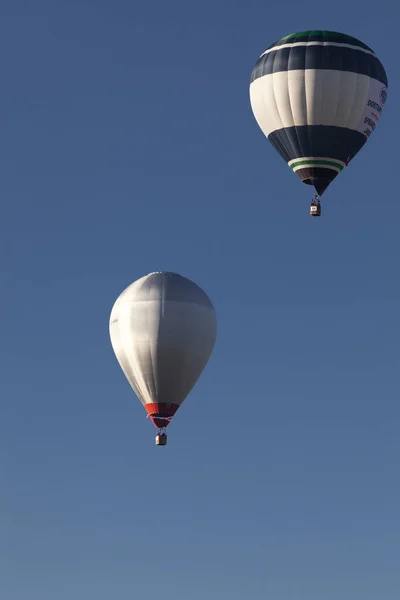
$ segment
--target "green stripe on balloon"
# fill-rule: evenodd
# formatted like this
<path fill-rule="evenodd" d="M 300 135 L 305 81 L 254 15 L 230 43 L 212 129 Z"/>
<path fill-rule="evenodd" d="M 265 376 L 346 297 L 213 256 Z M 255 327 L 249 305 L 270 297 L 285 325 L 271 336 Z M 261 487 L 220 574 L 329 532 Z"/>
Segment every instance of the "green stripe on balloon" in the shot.
<path fill-rule="evenodd" d="M 341 171 L 345 167 L 340 163 L 335 161 L 325 160 L 316 160 L 310 159 L 308 160 L 301 160 L 293 162 L 289 165 L 293 170 L 305 165 L 310 166 L 314 166 L 335 167 Z"/>

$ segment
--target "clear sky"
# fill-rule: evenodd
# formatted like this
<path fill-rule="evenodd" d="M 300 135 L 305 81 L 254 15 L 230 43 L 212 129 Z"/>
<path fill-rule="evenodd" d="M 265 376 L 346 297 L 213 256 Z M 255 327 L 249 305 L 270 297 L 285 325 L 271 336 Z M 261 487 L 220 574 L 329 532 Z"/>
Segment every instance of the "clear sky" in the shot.
<path fill-rule="evenodd" d="M 397 151 L 399 134 L 398 8 L 395 2 L 305 0 L 301 2 L 144 0 L 3 0 L 0 9 L 1 92 L 0 131 L 0 264 L 2 279 L 0 466 L 0 596 L 6 600 L 152 600 L 160 595 L 165 600 L 398 600 L 400 592 L 399 373 L 399 220 Z M 252 116 L 248 94 L 250 72 L 261 51 L 285 34 L 313 28 L 332 29 L 356 36 L 375 49 L 389 77 L 389 95 L 382 121 L 364 149 L 324 194 L 324 218 L 314 220 L 307 215 L 312 189 L 302 185 L 264 137 Z M 116 363 L 109 340 L 108 321 L 113 301 L 130 282 L 154 270 L 173 270 L 193 279 L 209 294 L 217 310 L 219 333 L 214 355 L 199 382 L 171 426 L 167 448 L 154 447 L 155 431 Z"/>

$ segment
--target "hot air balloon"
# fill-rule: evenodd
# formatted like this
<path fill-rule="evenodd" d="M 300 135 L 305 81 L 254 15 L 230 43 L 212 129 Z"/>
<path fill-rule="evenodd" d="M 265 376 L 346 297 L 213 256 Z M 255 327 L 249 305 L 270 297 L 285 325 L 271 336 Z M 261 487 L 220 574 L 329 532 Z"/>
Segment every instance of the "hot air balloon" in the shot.
<path fill-rule="evenodd" d="M 144 276 L 127 287 L 118 298 L 113 306 L 110 318 L 110 333 L 111 343 L 117 359 L 128 381 L 146 410 L 149 417 L 158 430 L 156 441 L 156 445 L 166 445 L 167 440 L 166 429 L 175 414 L 198 380 L 210 357 L 216 340 L 217 328 L 215 312 L 211 301 L 205 292 L 194 282 L 176 273 L 164 272 L 155 272 Z"/>
<path fill-rule="evenodd" d="M 383 66 L 375 54 L 367 45 L 355 38 L 341 33 L 315 30 L 291 34 L 272 44 L 259 58 L 251 74 L 250 91 L 251 106 L 258 125 L 271 143 L 303 183 L 314 186 L 317 193 L 314 197 L 310 214 L 318 217 L 321 213 L 319 198 L 335 178 L 348 164 L 364 145 L 379 122 L 387 97 L 387 77 Z"/>

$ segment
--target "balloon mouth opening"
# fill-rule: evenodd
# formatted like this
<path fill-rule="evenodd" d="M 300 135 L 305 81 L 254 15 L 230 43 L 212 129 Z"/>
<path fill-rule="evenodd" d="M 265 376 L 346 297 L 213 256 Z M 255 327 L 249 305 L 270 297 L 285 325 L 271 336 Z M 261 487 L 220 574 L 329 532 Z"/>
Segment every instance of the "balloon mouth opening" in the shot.
<path fill-rule="evenodd" d="M 296 169 L 295 173 L 301 180 L 301 181 L 307 185 L 313 186 L 317 192 L 317 194 L 321 196 L 338 174 L 339 171 L 333 168 L 314 166 L 306 166 Z"/>
<path fill-rule="evenodd" d="M 155 415 L 150 415 L 149 417 L 150 419 L 157 429 L 164 429 L 168 426 L 171 421 L 171 418 L 159 417 L 161 416 Z"/>
<path fill-rule="evenodd" d="M 144 405 L 149 417 L 153 424 L 158 428 L 164 428 L 168 426 L 172 418 L 175 414 L 179 407 L 179 405 L 170 403 L 149 403 Z"/>
<path fill-rule="evenodd" d="M 318 194 L 319 195 L 321 196 L 327 188 L 331 182 L 330 180 L 314 178 L 307 178 L 302 180 L 306 185 L 314 186 L 314 187 Z"/>

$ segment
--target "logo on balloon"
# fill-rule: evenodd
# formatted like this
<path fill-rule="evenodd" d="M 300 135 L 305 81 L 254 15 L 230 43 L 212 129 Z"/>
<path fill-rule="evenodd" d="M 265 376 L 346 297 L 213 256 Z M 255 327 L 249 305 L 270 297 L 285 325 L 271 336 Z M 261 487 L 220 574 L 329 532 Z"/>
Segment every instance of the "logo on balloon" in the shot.
<path fill-rule="evenodd" d="M 379 97 L 380 99 L 381 106 L 384 106 L 385 103 L 387 98 L 387 88 L 385 87 L 383 87 L 380 91 Z"/>

